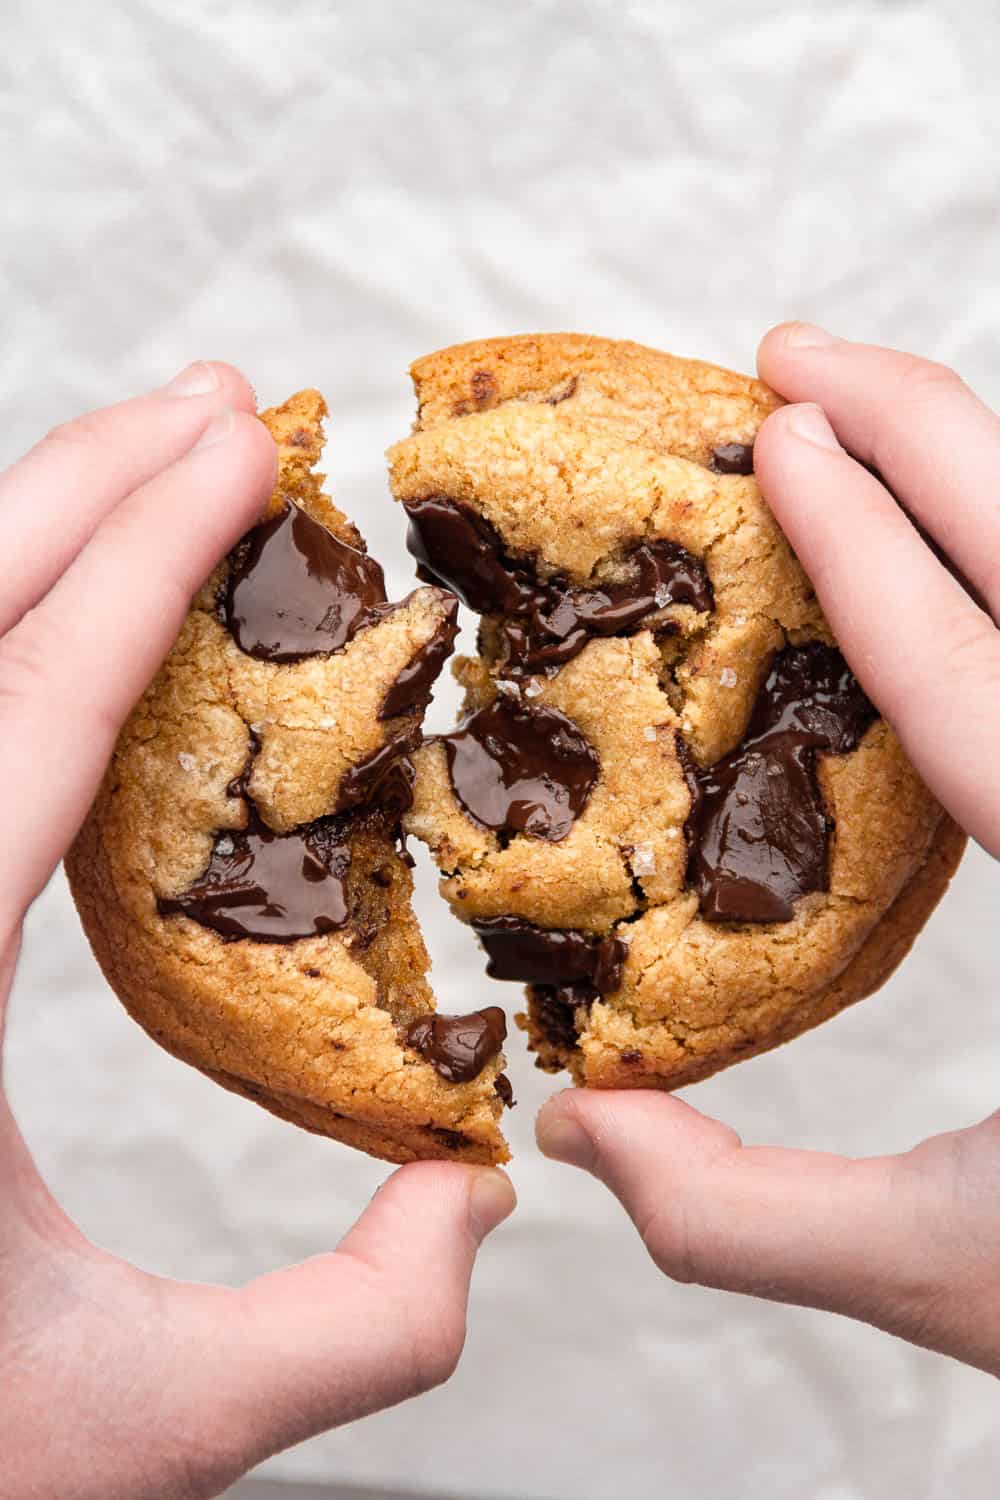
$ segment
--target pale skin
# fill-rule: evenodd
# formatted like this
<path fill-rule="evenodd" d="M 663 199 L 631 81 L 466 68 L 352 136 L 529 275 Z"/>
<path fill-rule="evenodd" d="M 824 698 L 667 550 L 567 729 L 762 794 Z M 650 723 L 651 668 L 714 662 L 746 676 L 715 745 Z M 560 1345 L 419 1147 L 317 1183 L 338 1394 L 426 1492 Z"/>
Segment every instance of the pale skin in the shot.
<path fill-rule="evenodd" d="M 4 1099 L 0 1096 L 0 1425 L 3 1431 L 3 1493 L 12 1500 L 196 1500 L 221 1493 L 252 1465 L 281 1448 L 424 1391 L 450 1376 L 462 1350 L 469 1279 L 478 1245 L 515 1205 L 512 1187 L 502 1172 L 445 1163 L 414 1163 L 393 1174 L 336 1249 L 233 1290 L 157 1279 L 89 1243 L 47 1192 Z M 59 427 L 0 478 L 0 544 L 5 552 L 5 592 L 0 604 L 0 771 L 5 787 L 0 829 L 5 865 L 0 908 L 0 1026 L 16 962 L 23 915 L 56 866 L 87 810 L 123 719 L 169 648 L 199 583 L 260 512 L 274 483 L 275 453 L 246 381 L 228 365 L 199 363 L 162 390 Z M 72 754 L 67 754 L 65 724 L 74 725 Z"/>
<path fill-rule="evenodd" d="M 199 1500 L 219 1493 L 268 1453 L 426 1390 L 451 1375 L 462 1349 L 469 1278 L 478 1245 L 514 1208 L 513 1190 L 502 1172 L 430 1162 L 396 1171 L 337 1249 L 234 1290 L 160 1280 L 91 1245 L 48 1194 L 6 1104 L 0 1100 L 0 1385 L 3 1403 L 5 1492 L 15 1500 L 58 1494 L 64 1500 Z M 23 917 L 80 825 L 125 716 L 168 649 L 198 583 L 260 512 L 274 480 L 274 453 L 245 380 L 229 366 L 198 363 L 166 388 L 59 428 L 0 478 L 0 529 L 7 591 L 0 603 L 0 839 L 7 858 L 0 907 L 0 1008 L 13 980 Z M 993 494 L 1000 465 L 1000 421 L 947 369 L 789 324 L 770 333 L 759 351 L 760 373 L 792 403 L 768 419 L 756 443 L 757 477 L 813 582 L 852 665 L 944 805 L 991 853 L 1000 854 L 1000 806 L 975 771 L 999 742 L 1000 636 L 920 538 L 887 490 L 837 444 L 873 466 L 994 609 L 1000 608 L 1000 514 Z M 1000 1369 L 1000 1115 L 897 1156 L 860 1161 L 742 1144 L 732 1131 L 670 1095 L 565 1091 L 545 1105 L 537 1125 L 544 1153 L 594 1172 L 621 1198 L 657 1264 L 671 1277 L 849 1314 L 998 1374 Z M 73 756 L 66 756 L 64 723 L 74 723 Z M 960 751 L 947 729 L 963 722 Z"/>

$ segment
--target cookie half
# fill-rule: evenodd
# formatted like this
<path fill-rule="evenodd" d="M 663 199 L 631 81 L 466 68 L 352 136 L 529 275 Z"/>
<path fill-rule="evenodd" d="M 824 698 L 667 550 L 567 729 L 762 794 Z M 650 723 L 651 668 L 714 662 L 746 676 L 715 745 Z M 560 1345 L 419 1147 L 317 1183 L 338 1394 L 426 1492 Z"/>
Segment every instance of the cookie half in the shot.
<path fill-rule="evenodd" d="M 412 797 L 413 761 L 431 688 L 453 646 L 456 601 L 440 587 L 421 587 L 397 605 L 386 601 L 381 570 L 354 527 L 323 492 L 317 472 L 325 404 L 317 391 L 304 391 L 262 416 L 279 449 L 278 482 L 266 514 L 215 572 L 194 601 L 174 648 L 126 724 L 94 806 L 65 863 L 85 929 L 108 980 L 134 1018 L 169 1051 L 284 1118 L 392 1161 L 431 1157 L 498 1163 L 508 1154 L 497 1123 L 511 1090 L 501 1072 L 505 1017 L 495 1006 L 463 1017 L 438 1017 L 426 976 L 430 964 L 410 907 L 412 882 L 399 822 Z"/>
<path fill-rule="evenodd" d="M 527 982 L 528 1008 L 521 1020 L 541 1067 L 568 1070 L 581 1085 L 678 1087 L 792 1037 L 875 990 L 898 963 L 945 889 L 966 841 L 925 787 L 846 666 L 813 592 L 753 479 L 753 438 L 778 398 L 757 380 L 639 346 L 574 335 L 539 335 L 456 346 L 418 361 L 412 369 L 419 411 L 413 434 L 389 451 L 391 488 L 409 516 L 409 544 L 422 576 L 452 590 L 481 616 L 478 657 L 454 665 L 467 694 L 462 724 L 417 752 L 415 797 L 403 825 L 432 849 L 451 908 L 479 934 L 493 976 Z"/>

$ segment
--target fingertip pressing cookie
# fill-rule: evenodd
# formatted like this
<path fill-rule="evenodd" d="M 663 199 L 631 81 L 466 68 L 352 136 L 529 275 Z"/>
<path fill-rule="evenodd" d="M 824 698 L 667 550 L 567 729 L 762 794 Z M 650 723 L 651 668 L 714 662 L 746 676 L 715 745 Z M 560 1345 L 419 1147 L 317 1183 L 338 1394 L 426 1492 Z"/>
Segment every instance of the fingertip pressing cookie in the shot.
<path fill-rule="evenodd" d="M 873 991 L 896 966 L 946 887 L 965 840 L 929 794 L 844 663 L 814 594 L 753 479 L 754 434 L 779 399 L 756 380 L 638 346 L 573 335 L 541 335 L 455 346 L 413 366 L 419 413 L 413 434 L 390 450 L 391 487 L 409 516 L 409 543 L 421 577 L 446 585 L 481 616 L 478 658 L 455 663 L 467 697 L 460 727 L 418 751 L 415 793 L 403 825 L 432 848 L 452 910 L 479 934 L 491 975 L 528 984 L 524 1026 L 540 1067 L 569 1070 L 580 1085 L 677 1087 L 786 1040 Z"/>
<path fill-rule="evenodd" d="M 323 492 L 316 466 L 322 446 L 323 398 L 307 390 L 262 416 L 279 449 L 278 481 L 267 512 L 200 590 L 168 659 L 126 723 L 96 802 L 66 861 L 74 898 L 104 972 L 130 1012 L 156 1040 L 224 1085 L 293 1122 L 397 1162 L 426 1156 L 495 1163 L 508 1156 L 497 1122 L 512 1093 L 501 1072 L 504 1012 L 492 1006 L 466 1017 L 438 1017 L 426 977 L 428 958 L 410 907 L 412 883 L 399 820 L 412 795 L 412 762 L 430 689 L 454 643 L 456 601 L 439 587 L 422 587 L 399 604 L 387 603 L 382 575 L 354 527 Z"/>

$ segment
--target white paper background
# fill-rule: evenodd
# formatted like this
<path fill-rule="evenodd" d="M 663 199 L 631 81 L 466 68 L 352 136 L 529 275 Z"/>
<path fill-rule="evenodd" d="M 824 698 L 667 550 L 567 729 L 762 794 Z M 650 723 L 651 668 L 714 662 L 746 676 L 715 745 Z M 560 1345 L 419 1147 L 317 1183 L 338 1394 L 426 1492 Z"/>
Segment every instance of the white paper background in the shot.
<path fill-rule="evenodd" d="M 749 368 L 758 336 L 774 319 L 795 315 L 949 360 L 998 403 L 997 15 L 989 4 L 827 3 L 493 3 L 489 0 L 241 3 L 7 3 L 4 122 L 4 456 L 11 457 L 55 420 L 164 380 L 191 357 L 226 357 L 246 369 L 267 402 L 317 382 L 333 405 L 329 466 L 340 502 L 357 517 L 399 591 L 411 578 L 380 454 L 411 420 L 407 361 L 454 339 L 540 328 L 598 330 Z M 531 1146 L 532 1111 L 549 1089 L 513 1043 L 520 1106 L 512 1125 L 521 1212 L 487 1247 L 475 1282 L 467 1357 L 447 1389 L 275 1460 L 272 1473 L 433 1486 L 463 1495 L 802 1500 L 975 1500 L 993 1494 L 1000 1449 L 995 1385 L 984 1377 L 834 1318 L 666 1284 L 653 1273 L 612 1201 L 587 1179 L 541 1162 Z M 33 911 L 11 1019 L 8 1072 L 14 1104 L 48 1179 L 91 1236 L 150 1267 L 192 1278 L 239 1279 L 334 1242 L 383 1175 L 381 1166 L 273 1121 L 161 1054 L 121 1013 L 88 957 L 60 878 Z M 993 1001 L 998 871 L 976 850 L 916 954 L 883 994 L 813 1036 L 698 1088 L 696 1098 L 756 1140 L 874 1153 L 974 1119 L 1000 1103 L 1000 1019 Z M 476 953 L 425 885 L 423 907 L 444 1009 L 485 1000 Z"/>

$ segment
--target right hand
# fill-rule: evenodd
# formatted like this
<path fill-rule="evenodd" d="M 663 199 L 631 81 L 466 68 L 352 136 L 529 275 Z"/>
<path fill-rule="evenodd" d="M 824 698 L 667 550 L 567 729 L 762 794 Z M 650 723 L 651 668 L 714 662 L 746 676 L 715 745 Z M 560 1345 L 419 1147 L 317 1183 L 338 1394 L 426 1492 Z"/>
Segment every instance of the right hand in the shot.
<path fill-rule="evenodd" d="M 949 369 L 903 354 L 841 340 L 793 323 L 771 331 L 759 350 L 760 375 L 792 403 L 768 417 L 755 444 L 755 471 L 767 499 L 810 578 L 852 668 L 942 805 L 993 855 L 1000 851 L 1000 632 L 1000 420 Z M 846 1314 L 1000 1375 L 1000 1112 L 964 1131 L 931 1138 L 903 1155 L 858 1160 L 789 1149 L 743 1146 L 735 1132 L 674 1097 L 650 1093 L 565 1091 L 544 1106 L 536 1128 L 543 1153 L 594 1173 L 619 1197 L 660 1269 L 675 1279 Z"/>

